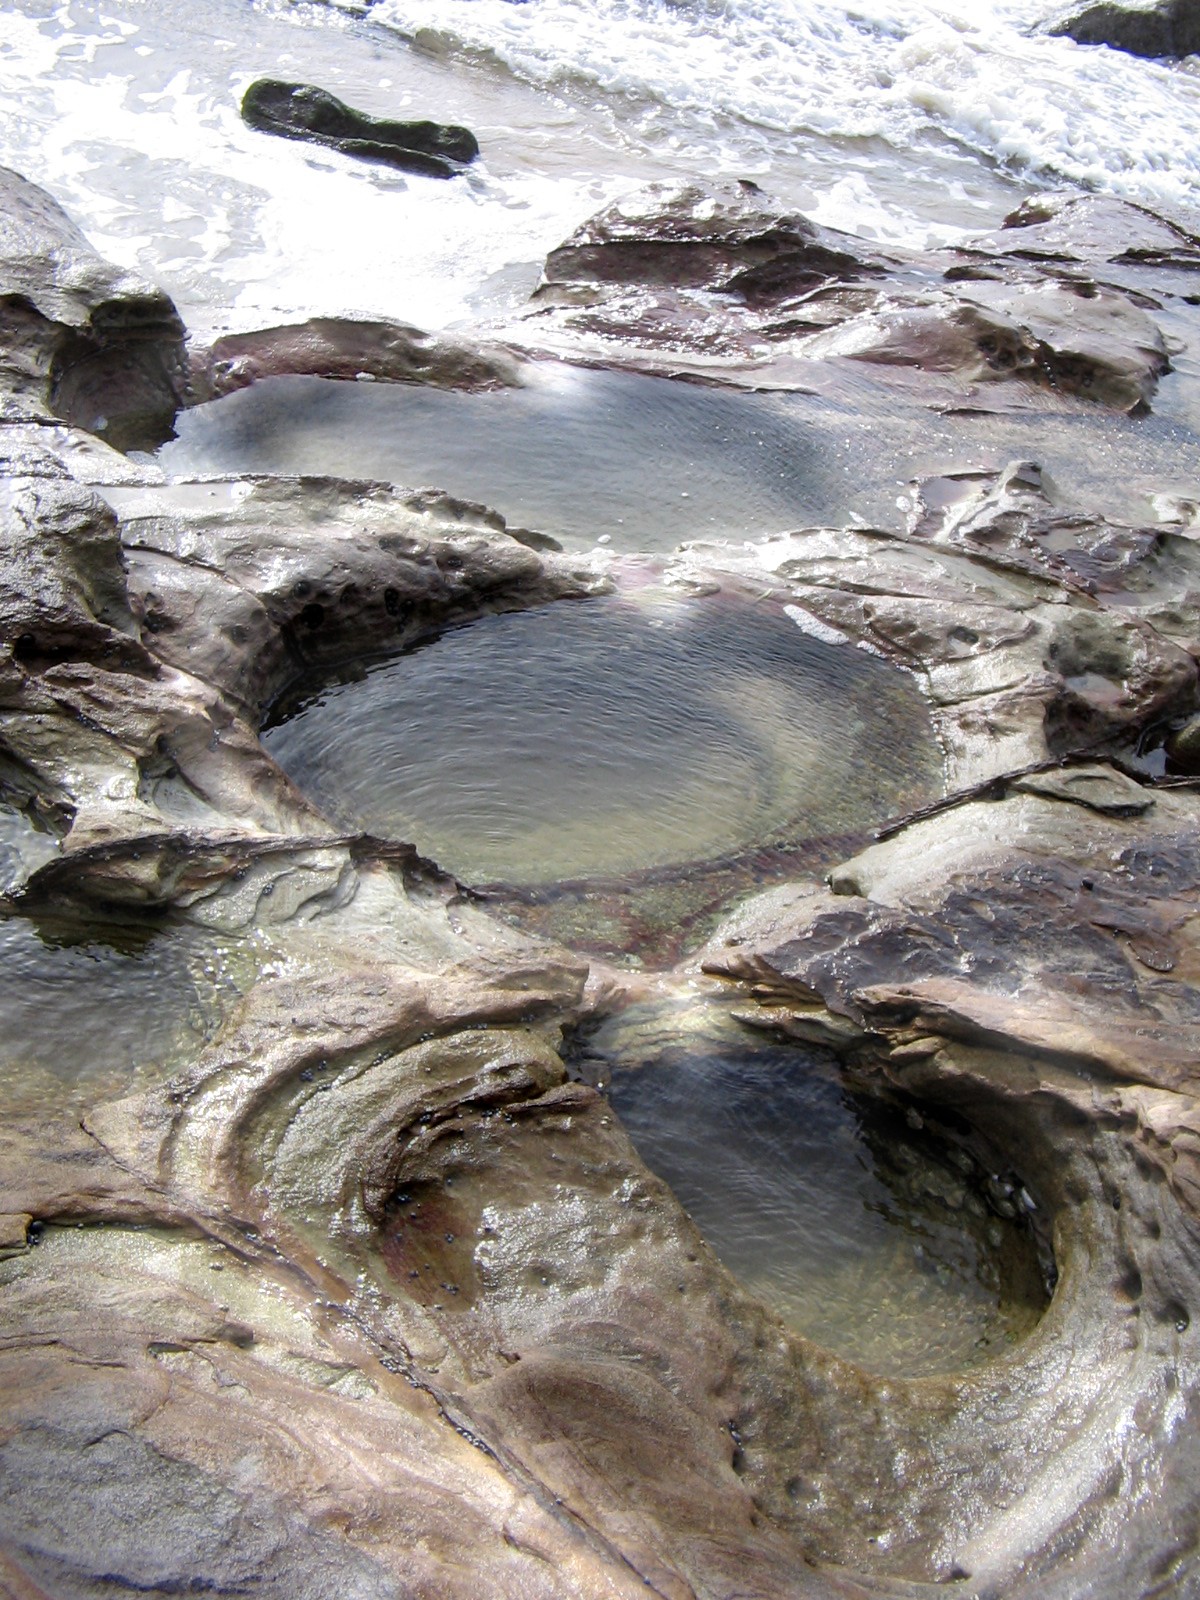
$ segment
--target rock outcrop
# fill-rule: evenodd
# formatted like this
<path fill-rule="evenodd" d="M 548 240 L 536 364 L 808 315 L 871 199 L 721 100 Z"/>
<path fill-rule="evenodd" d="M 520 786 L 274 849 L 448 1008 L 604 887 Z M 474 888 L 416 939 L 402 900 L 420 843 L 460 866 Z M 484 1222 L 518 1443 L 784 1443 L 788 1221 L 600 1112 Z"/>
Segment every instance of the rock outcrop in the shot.
<path fill-rule="evenodd" d="M 242 99 L 241 114 L 248 126 L 262 132 L 312 142 L 358 158 L 433 177 L 452 178 L 479 155 L 479 145 L 468 128 L 429 121 L 397 121 L 372 117 L 353 109 L 320 87 L 261 78 L 250 85 Z"/>
<path fill-rule="evenodd" d="M 173 305 L 162 291 L 102 260 L 50 195 L 9 169 L 0 169 L 0 370 L 4 419 L 53 416 L 97 432 L 116 448 L 153 448 L 169 437 L 184 385 L 184 329 Z"/>
<path fill-rule="evenodd" d="M 391 322 L 316 318 L 301 323 L 224 335 L 206 347 L 194 348 L 189 355 L 188 396 L 190 404 L 199 404 L 244 387 L 263 378 L 282 375 L 311 375 L 345 380 L 368 379 L 472 391 L 514 386 L 521 382 L 521 362 L 505 350 L 444 336 L 434 337 L 410 326 Z"/>
<path fill-rule="evenodd" d="M 640 977 L 603 967 L 504 922 L 405 842 L 338 833 L 266 756 L 257 734 L 267 704 L 301 671 L 340 669 L 492 609 L 563 603 L 606 587 L 602 565 L 527 546 L 490 513 L 439 494 L 329 479 L 163 481 L 51 416 L 53 361 L 22 340 L 92 338 L 99 268 L 81 254 L 82 302 L 29 249 L 18 330 L 5 349 L 0 498 L 0 817 L 10 877 L 0 928 L 51 981 L 59 1049 L 34 1071 L 15 1029 L 0 1037 L 0 1586 L 19 1596 L 235 1594 L 521 1600 L 912 1599 L 921 1594 L 1074 1600 L 1191 1593 L 1198 1579 L 1200 1196 L 1200 798 L 1152 752 L 1196 717 L 1200 554 L 1188 527 L 1128 528 L 1052 505 L 1031 463 L 915 484 L 906 532 L 810 528 L 747 546 L 690 546 L 675 561 L 676 581 L 783 600 L 798 625 L 907 667 L 928 698 L 947 752 L 948 796 L 847 849 L 824 879 L 807 870 L 734 908 L 690 964 Z M 669 1189 L 646 1169 L 603 1094 L 567 1071 L 578 1030 L 649 992 L 734 1005 L 753 1029 L 831 1049 L 856 1088 L 941 1127 L 1002 1217 L 1024 1213 L 1056 1287 L 1044 1317 L 1020 1343 L 961 1372 L 907 1379 L 869 1371 L 795 1333 L 713 1255 Z M 924 264 L 865 254 L 804 224 L 762 220 L 755 196 L 706 216 L 692 198 L 670 224 L 597 226 L 551 269 L 558 303 L 660 350 L 670 328 L 700 351 L 704 306 L 733 345 L 784 314 L 829 319 L 791 338 L 838 337 L 883 294 L 919 320 L 931 308 Z M 1195 242 L 1141 212 L 1120 251 L 1086 203 L 1027 212 L 999 237 L 1027 252 L 957 253 L 963 279 L 1021 301 L 1020 313 L 970 301 L 1038 338 L 1027 296 L 1135 306 L 1120 274 L 1189 271 Z M 144 1023 L 133 1050 L 108 1050 L 101 1010 L 79 1004 L 79 955 L 108 984 L 105 1017 L 129 1010 Z M 1088 346 L 1093 383 L 1114 383 L 1140 333 Z"/>
<path fill-rule="evenodd" d="M 1021 236 L 943 252 L 901 252 L 781 211 L 751 182 L 735 185 L 658 185 L 614 203 L 551 253 L 523 330 L 527 342 L 567 354 L 600 355 L 638 368 L 833 394 L 866 383 L 928 403 L 982 410 L 1069 408 L 1083 403 L 1137 414 L 1152 404 L 1158 381 L 1171 369 L 1167 339 L 1154 314 L 1165 298 L 1189 304 L 1200 251 L 1195 237 L 1141 208 L 1119 202 L 1047 197 L 1007 221 Z"/>
<path fill-rule="evenodd" d="M 1104 45 L 1136 56 L 1154 58 L 1178 57 L 1200 52 L 1200 9 L 1193 0 L 1104 0 L 1075 11 L 1051 27 L 1051 34 L 1068 37 L 1083 45 Z"/>

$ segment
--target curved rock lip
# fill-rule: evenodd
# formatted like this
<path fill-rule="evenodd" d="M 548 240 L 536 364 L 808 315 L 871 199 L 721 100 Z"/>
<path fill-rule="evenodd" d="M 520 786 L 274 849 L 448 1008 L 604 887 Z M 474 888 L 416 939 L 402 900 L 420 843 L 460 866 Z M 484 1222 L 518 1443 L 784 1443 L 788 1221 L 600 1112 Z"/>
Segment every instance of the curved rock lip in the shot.
<path fill-rule="evenodd" d="M 1028 463 L 918 485 L 908 532 L 814 527 L 741 546 L 690 547 L 678 564 L 789 604 L 798 623 L 906 664 L 928 684 L 957 799 L 833 868 L 799 871 L 730 911 L 698 963 L 637 978 L 517 933 L 406 848 L 335 833 L 265 754 L 256 732 L 262 707 L 294 677 L 381 643 L 401 648 L 447 620 L 603 592 L 604 565 L 534 552 L 493 514 L 447 496 L 318 478 L 166 484 L 87 471 L 56 444 L 49 358 L 82 327 L 104 345 L 114 297 L 145 313 L 143 293 L 93 259 L 51 203 L 26 191 L 3 258 L 30 365 L 0 370 L 0 390 L 37 446 L 8 439 L 0 495 L 0 781 L 6 801 L 62 840 L 28 894 L 102 941 L 109 917 L 167 932 L 184 921 L 242 943 L 253 977 L 179 1058 L 148 1048 L 84 1108 L 0 1109 L 0 1281 L 3 1285 L 0 1584 L 21 1593 L 227 1593 L 583 1600 L 752 1594 L 783 1600 L 952 1592 L 1029 1600 L 1119 1600 L 1195 1590 L 1200 1328 L 1195 1315 L 1200 1204 L 1200 806 L 1195 788 L 1146 783 L 1103 759 L 1196 712 L 1200 558 L 1193 521 L 1142 529 L 1062 511 Z M 887 1381 L 789 1332 L 716 1261 L 668 1188 L 647 1171 L 602 1095 L 566 1074 L 565 1034 L 639 991 L 729 1001 L 762 1031 L 832 1048 L 855 1082 L 978 1133 L 982 1169 L 1006 1204 L 1036 1207 L 1061 1276 L 1042 1321 L 999 1359 L 947 1376 Z M 1052 254 L 1074 284 L 1186 265 L 1195 245 L 1137 213 L 1126 244 L 1097 242 L 1096 218 L 1042 207 L 1006 232 L 1042 265 L 952 255 L 971 281 L 1022 295 Z M 74 287 L 37 255 L 55 237 L 84 270 Z M 89 1060 L 102 1023 L 90 1015 L 76 1043 Z M 701 298 L 672 301 L 685 328 Z"/>
<path fill-rule="evenodd" d="M 425 120 L 408 122 L 374 118 L 351 108 L 320 87 L 261 78 L 250 85 L 242 100 L 241 115 L 249 127 L 288 138 L 308 141 L 366 160 L 433 177 L 450 178 L 479 155 L 478 141 L 467 128 Z"/>

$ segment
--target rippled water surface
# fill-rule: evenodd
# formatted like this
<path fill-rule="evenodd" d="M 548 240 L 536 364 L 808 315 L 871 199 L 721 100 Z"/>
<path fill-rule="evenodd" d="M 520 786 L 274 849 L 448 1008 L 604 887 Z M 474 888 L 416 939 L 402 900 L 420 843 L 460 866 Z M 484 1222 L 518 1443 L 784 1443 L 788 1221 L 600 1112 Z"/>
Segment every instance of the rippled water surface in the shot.
<path fill-rule="evenodd" d="M 269 753 L 341 824 L 408 840 L 466 880 L 530 883 L 633 872 L 737 852 L 755 844 L 854 831 L 940 793 L 941 763 L 925 704 L 911 679 L 853 648 L 827 645 L 806 635 L 775 607 L 726 598 L 692 599 L 653 585 L 615 598 L 558 604 L 484 619 L 314 694 L 263 735 Z"/>
<path fill-rule="evenodd" d="M 1157 416 L 1135 419 L 1110 414 L 942 416 L 875 397 L 837 405 L 812 397 L 753 394 L 625 373 L 580 370 L 549 363 L 535 368 L 527 388 L 477 394 L 301 377 L 273 378 L 179 416 L 178 438 L 159 451 L 158 461 L 172 475 L 238 472 L 324 473 L 440 488 L 495 507 L 514 525 L 534 528 L 577 546 L 603 539 L 619 550 L 665 551 L 696 537 L 747 538 L 809 525 L 903 526 L 905 489 L 912 477 L 969 467 L 999 468 L 1013 458 L 1035 459 L 1046 469 L 1062 500 L 1074 508 L 1150 521 L 1152 494 L 1188 486 L 1187 466 L 1200 449 L 1193 427 Z"/>
<path fill-rule="evenodd" d="M 162 1080 L 189 1058 L 214 1030 L 250 975 L 249 955 L 197 929 L 184 927 L 84 929 L 69 923 L 0 918 L 0 1013 L 6 1022 L 0 1041 L 0 1088 L 7 1111 L 79 1109 Z"/>
<path fill-rule="evenodd" d="M 1045 1304 L 1032 1236 L 1018 1221 L 1004 1218 L 989 1204 L 972 1160 L 894 1113 L 847 1094 L 830 1059 L 820 1051 L 764 1046 L 729 1022 L 693 1020 L 691 1036 L 668 1044 L 672 1018 L 637 1012 L 608 1025 L 592 1043 L 589 1065 L 610 1080 L 608 1094 L 646 1164 L 669 1184 L 718 1257 L 795 1330 L 879 1372 L 914 1375 L 953 1370 L 995 1354 L 1033 1327 Z M 621 1067 L 622 1052 L 630 1041 L 643 1065 Z M 645 1028 L 659 1041 L 646 1053 Z"/>

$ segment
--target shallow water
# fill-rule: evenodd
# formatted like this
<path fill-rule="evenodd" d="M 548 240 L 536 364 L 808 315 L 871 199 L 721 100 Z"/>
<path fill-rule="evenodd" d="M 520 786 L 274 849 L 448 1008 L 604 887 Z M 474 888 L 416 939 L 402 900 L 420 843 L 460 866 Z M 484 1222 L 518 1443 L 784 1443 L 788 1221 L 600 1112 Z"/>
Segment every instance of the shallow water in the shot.
<path fill-rule="evenodd" d="M 177 438 L 157 453 L 160 466 L 172 476 L 241 472 L 324 473 L 439 488 L 495 507 L 515 526 L 528 526 L 579 546 L 603 540 L 618 550 L 663 552 L 694 538 L 752 538 L 808 525 L 903 527 L 910 479 L 965 468 L 1000 468 L 1015 457 L 1039 461 L 1064 505 L 1135 522 L 1155 520 L 1150 497 L 1159 492 L 1193 492 L 1200 439 L 1185 422 L 1157 415 L 1136 419 L 1113 414 L 947 415 L 867 394 L 836 404 L 812 396 L 746 393 L 639 375 L 540 363 L 526 388 L 473 394 L 305 377 L 276 377 L 180 415 Z"/>
<path fill-rule="evenodd" d="M 11 916 L 0 918 L 0 1012 L 6 1024 L 0 1039 L 0 1091 L 6 1112 L 79 1110 L 166 1079 L 208 1039 L 249 980 L 254 966 L 248 949 L 182 924 L 101 929 Z"/>
<path fill-rule="evenodd" d="M 831 1057 L 807 1048 L 765 1046 L 713 1008 L 682 1013 L 646 1006 L 606 1024 L 587 1044 L 584 1075 L 600 1078 L 645 1163 L 668 1183 L 715 1252 L 749 1289 L 773 1307 L 793 1329 L 876 1372 L 914 1376 L 955 1370 L 1001 1352 L 1034 1325 L 1046 1303 L 1035 1248 L 1027 1227 L 999 1216 L 986 1199 L 980 1172 L 964 1154 L 890 1111 L 846 1093 Z"/>
<path fill-rule="evenodd" d="M 910 678 L 857 650 L 823 643 L 801 632 L 777 607 L 724 598 L 696 599 L 651 585 L 613 598 L 553 605 L 483 619 L 302 700 L 262 736 L 269 753 L 338 823 L 409 841 L 468 882 L 538 883 L 623 874 L 729 855 L 749 847 L 864 829 L 941 792 L 941 762 L 925 704 Z"/>

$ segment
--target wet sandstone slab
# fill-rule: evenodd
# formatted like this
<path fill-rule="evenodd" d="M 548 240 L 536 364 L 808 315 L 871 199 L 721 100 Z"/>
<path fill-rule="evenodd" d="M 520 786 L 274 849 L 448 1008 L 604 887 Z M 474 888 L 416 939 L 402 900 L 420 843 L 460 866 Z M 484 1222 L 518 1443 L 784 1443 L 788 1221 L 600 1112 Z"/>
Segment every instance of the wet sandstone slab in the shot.
<path fill-rule="evenodd" d="M 614 203 L 551 253 L 528 315 L 516 331 L 529 345 L 720 381 L 834 393 L 861 386 L 892 394 L 897 402 L 986 410 L 1052 410 L 1084 404 L 1131 412 L 1145 411 L 1170 368 L 1177 316 L 1190 327 L 1199 254 L 1195 234 L 1133 204 L 1083 196 L 1046 196 L 1015 211 L 997 236 L 940 252 L 906 252 L 784 212 L 752 182 L 654 186 Z"/>
<path fill-rule="evenodd" d="M 478 507 L 374 484 L 238 479 L 172 486 L 73 435 L 38 402 L 5 428 L 0 733 L 10 866 L 5 914 L 39 938 L 74 918 L 80 938 L 146 946 L 169 925 L 206 941 L 226 999 L 177 1061 L 166 1048 L 63 1100 L 33 1098 L 0 1112 L 0 1280 L 3 1284 L 0 1576 L 16 1595 L 223 1593 L 469 1596 L 615 1596 L 1112 1596 L 1186 1593 L 1196 1574 L 1197 994 L 1200 805 L 1192 786 L 1149 776 L 1143 746 L 1196 711 L 1196 549 L 1186 522 L 1147 530 L 1064 514 L 1028 467 L 922 485 L 907 533 L 811 528 L 751 548 L 692 547 L 677 558 L 680 581 L 741 589 L 751 577 L 806 626 L 906 665 L 926 694 L 948 754 L 951 797 L 820 875 L 804 871 L 733 910 L 691 964 L 638 981 L 501 922 L 407 843 L 339 832 L 267 757 L 257 736 L 263 708 L 290 678 L 473 616 L 603 592 L 604 567 L 531 548 Z M 794 1332 L 713 1255 L 668 1188 L 644 1166 L 603 1094 L 567 1073 L 569 1039 L 654 988 L 723 996 L 769 1038 L 833 1050 L 851 1082 L 940 1122 L 1002 1197 L 1025 1190 L 1059 1278 L 1036 1329 L 995 1359 L 952 1374 L 883 1378 Z"/>

